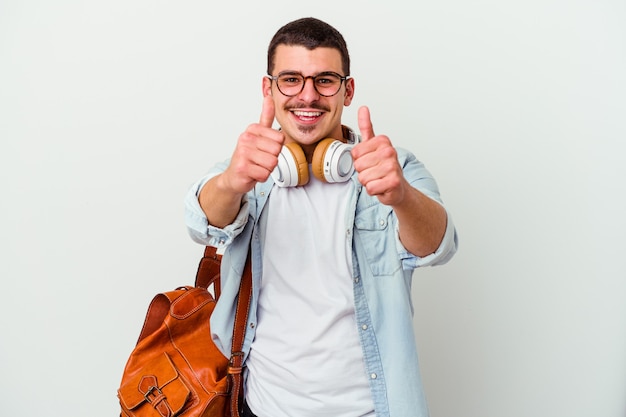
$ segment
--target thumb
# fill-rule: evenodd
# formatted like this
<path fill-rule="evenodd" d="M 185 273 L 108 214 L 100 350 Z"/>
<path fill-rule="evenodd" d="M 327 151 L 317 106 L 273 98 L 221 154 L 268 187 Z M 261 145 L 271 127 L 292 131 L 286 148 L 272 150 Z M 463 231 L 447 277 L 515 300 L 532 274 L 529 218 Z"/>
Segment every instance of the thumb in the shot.
<path fill-rule="evenodd" d="M 363 142 L 375 136 L 370 116 L 369 108 L 365 106 L 361 106 L 358 111 L 358 123 L 362 138 Z"/>
<path fill-rule="evenodd" d="M 271 96 L 265 96 L 263 102 L 263 106 L 261 115 L 260 120 L 260 124 L 265 127 L 271 128 L 274 120 L 275 114 L 275 109 L 273 101 Z"/>

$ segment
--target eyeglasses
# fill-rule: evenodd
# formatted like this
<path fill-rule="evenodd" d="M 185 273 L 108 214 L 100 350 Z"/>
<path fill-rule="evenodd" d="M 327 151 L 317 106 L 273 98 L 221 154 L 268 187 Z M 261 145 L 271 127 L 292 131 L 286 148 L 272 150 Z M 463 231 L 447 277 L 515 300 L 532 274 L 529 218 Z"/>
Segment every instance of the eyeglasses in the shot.
<path fill-rule="evenodd" d="M 303 91 L 307 79 L 312 79 L 314 88 L 321 96 L 328 97 L 336 95 L 339 91 L 343 82 L 350 78 L 349 76 L 343 76 L 334 72 L 323 72 L 314 76 L 305 76 L 300 73 L 286 71 L 288 72 L 282 72 L 275 76 L 267 75 L 268 78 L 276 82 L 279 91 L 284 95 L 290 97 L 294 97 Z"/>

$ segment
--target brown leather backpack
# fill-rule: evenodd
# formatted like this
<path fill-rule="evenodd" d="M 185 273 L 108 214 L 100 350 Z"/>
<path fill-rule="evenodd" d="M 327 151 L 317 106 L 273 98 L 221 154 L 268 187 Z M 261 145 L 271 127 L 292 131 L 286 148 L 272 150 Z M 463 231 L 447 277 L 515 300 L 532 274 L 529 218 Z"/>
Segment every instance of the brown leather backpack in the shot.
<path fill-rule="evenodd" d="M 216 255 L 215 248 L 207 246 L 198 268 L 195 287 L 186 286 L 156 295 L 150 304 L 139 339 L 126 364 L 118 393 L 122 417 L 238 417 L 243 395 L 242 382 L 243 354 L 242 350 L 252 287 L 250 259 L 249 256 L 241 280 L 233 334 L 231 359 L 225 357 L 213 343 L 210 328 L 210 318 L 220 293 L 220 272 L 221 256 Z M 212 284 L 215 298 L 207 289 Z"/>

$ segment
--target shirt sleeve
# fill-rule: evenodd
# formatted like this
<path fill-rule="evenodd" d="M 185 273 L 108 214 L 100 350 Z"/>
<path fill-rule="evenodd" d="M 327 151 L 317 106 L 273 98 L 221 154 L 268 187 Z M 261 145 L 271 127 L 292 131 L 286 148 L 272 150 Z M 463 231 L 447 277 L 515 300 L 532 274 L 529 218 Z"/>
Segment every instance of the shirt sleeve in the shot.
<path fill-rule="evenodd" d="M 446 230 L 443 238 L 439 246 L 435 252 L 424 257 L 420 257 L 412 254 L 406 250 L 400 241 L 399 236 L 399 230 L 396 230 L 396 240 L 399 254 L 403 264 L 403 269 L 414 269 L 420 267 L 441 265 L 447 263 L 457 251 L 458 243 L 458 238 L 455 226 L 450 214 L 446 208 L 447 221 Z M 430 173 L 425 167 L 423 163 L 417 160 L 413 154 L 404 150 L 399 148 L 398 150 L 403 162 L 403 172 L 408 181 L 418 190 L 443 206 L 443 202 L 441 198 L 437 183 Z"/>
<path fill-rule="evenodd" d="M 420 257 L 412 254 L 406 250 L 400 241 L 399 236 L 399 230 L 397 230 L 397 243 L 400 255 L 403 265 L 403 269 L 414 269 L 420 267 L 433 266 L 442 265 L 446 263 L 453 257 L 457 250 L 458 244 L 458 239 L 457 232 L 450 214 L 446 210 L 447 216 L 447 222 L 445 234 L 439 246 L 435 252 L 424 257 Z"/>
<path fill-rule="evenodd" d="M 201 189 L 209 180 L 221 172 L 218 170 L 213 170 L 191 186 L 186 195 L 184 200 L 185 212 L 185 223 L 191 238 L 196 242 L 204 245 L 211 246 L 222 249 L 232 243 L 233 239 L 241 233 L 247 223 L 249 212 L 248 196 L 244 194 L 241 207 L 233 223 L 222 228 L 220 228 L 210 225 L 207 218 L 199 204 L 198 197 Z"/>

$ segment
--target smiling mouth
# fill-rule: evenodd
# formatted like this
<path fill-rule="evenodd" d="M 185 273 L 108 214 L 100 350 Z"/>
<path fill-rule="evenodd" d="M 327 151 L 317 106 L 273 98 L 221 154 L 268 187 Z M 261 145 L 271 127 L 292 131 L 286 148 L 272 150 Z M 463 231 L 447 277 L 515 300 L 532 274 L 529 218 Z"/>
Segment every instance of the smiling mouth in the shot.
<path fill-rule="evenodd" d="M 316 119 L 322 115 L 322 111 L 309 111 L 293 110 L 292 112 L 295 116 L 301 120 L 306 121 L 311 121 Z"/>

